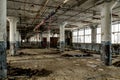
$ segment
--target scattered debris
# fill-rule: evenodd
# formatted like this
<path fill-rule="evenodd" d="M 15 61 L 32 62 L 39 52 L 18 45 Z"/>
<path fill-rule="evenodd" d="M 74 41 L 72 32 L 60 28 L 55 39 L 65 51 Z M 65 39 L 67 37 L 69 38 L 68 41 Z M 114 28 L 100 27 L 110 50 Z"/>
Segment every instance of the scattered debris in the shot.
<path fill-rule="evenodd" d="M 29 76 L 27 77 L 38 76 L 45 77 L 50 75 L 52 72 L 52 71 L 44 69 L 44 68 L 40 70 L 37 69 L 33 70 L 29 68 L 29 69 L 15 68 L 11 66 L 8 66 L 8 76 Z"/>
<path fill-rule="evenodd" d="M 91 78 L 87 78 L 87 80 L 96 80 L 96 78 L 94 77 L 89 77 Z"/>
<path fill-rule="evenodd" d="M 54 52 L 45 52 L 42 54 L 51 54 L 49 55 L 54 54 L 60 54 L 60 52 L 58 51 Z"/>
<path fill-rule="evenodd" d="M 61 56 L 66 57 L 91 57 L 92 55 L 87 53 L 85 54 L 64 54 Z"/>
<path fill-rule="evenodd" d="M 79 66 L 81 64 L 76 64 L 74 65 Z"/>
<path fill-rule="evenodd" d="M 52 49 L 49 50 L 45 49 L 23 49 L 25 50 L 20 50 L 19 52 L 21 56 L 14 57 L 8 56 L 7 59 L 7 65 L 11 65 L 9 66 L 8 67 L 8 80 L 120 80 L 120 73 L 119 75 L 120 70 L 119 67 L 109 66 L 111 67 L 105 66 L 104 66 L 100 60 L 100 59 L 99 55 L 89 53 L 92 55 L 89 57 L 90 56 L 86 56 L 86 53 L 84 53 L 77 51 L 66 51 L 63 53 L 56 55 L 57 54 L 52 55 L 54 54 L 51 55 L 52 52 L 58 52 Z M 119 61 L 119 57 L 113 61 L 113 63 L 117 61 Z M 24 57 L 24 54 L 30 54 L 32 54 L 28 56 L 26 55 Z M 61 55 L 66 55 L 71 57 L 65 57 Z M 36 54 L 35 55 L 35 56 L 32 55 Z M 93 57 L 91 57 L 92 56 L 93 54 Z M 23 53 L 20 53 L 21 52 Z M 84 56 L 85 55 L 85 58 Z"/>
<path fill-rule="evenodd" d="M 107 74 L 95 74 L 97 75 L 90 76 L 85 79 L 86 80 L 111 80 L 108 78 L 112 78 L 112 76 Z M 116 80 L 115 78 L 114 80 Z"/>
<path fill-rule="evenodd" d="M 64 54 L 61 56 L 66 57 L 73 57 L 73 55 L 68 54 Z"/>
<path fill-rule="evenodd" d="M 51 54 L 49 55 L 55 54 L 59 54 L 59 52 L 57 51 L 55 52 L 46 52 L 38 54 L 34 54 L 22 52 L 18 52 L 17 55 L 14 56 L 21 56 L 19 57 L 24 56 L 31 56 L 43 54 L 47 55 Z"/>
<path fill-rule="evenodd" d="M 21 56 L 19 57 L 24 56 L 30 56 L 39 55 L 37 54 L 33 54 L 21 52 L 20 52 L 16 55 L 14 56 Z"/>
<path fill-rule="evenodd" d="M 97 65 L 93 64 L 88 64 L 86 65 L 93 68 L 97 67 Z"/>
<path fill-rule="evenodd" d="M 104 69 L 100 69 L 102 68 L 98 69 L 100 71 L 104 71 Z"/>
<path fill-rule="evenodd" d="M 117 55 L 113 55 L 112 58 L 117 58 L 119 56 Z"/>
<path fill-rule="evenodd" d="M 118 61 L 112 64 L 115 65 L 113 66 L 120 67 L 120 61 Z"/>

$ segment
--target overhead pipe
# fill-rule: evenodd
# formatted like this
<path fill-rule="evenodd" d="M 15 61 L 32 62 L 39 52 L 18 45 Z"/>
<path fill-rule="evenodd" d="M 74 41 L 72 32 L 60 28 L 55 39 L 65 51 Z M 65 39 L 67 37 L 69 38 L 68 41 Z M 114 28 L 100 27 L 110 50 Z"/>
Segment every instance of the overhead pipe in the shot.
<path fill-rule="evenodd" d="M 48 4 L 49 0 L 46 0 L 44 6 L 42 7 L 42 11 L 41 8 L 38 11 L 33 21 L 32 24 L 34 23 L 35 20 L 39 16 L 39 13 L 40 13 L 40 16 L 42 12 L 44 13 L 45 10 L 47 5 Z M 40 12 L 41 11 L 41 12 Z"/>
<path fill-rule="evenodd" d="M 56 14 L 57 10 L 61 8 L 62 8 L 63 5 L 68 1 L 70 0 L 66 0 L 62 3 L 64 4 L 59 5 L 56 9 L 56 10 L 51 12 L 49 16 L 48 14 L 48 17 L 47 17 L 38 24 L 33 30 L 33 31 L 37 31 L 35 30 L 37 29 L 42 25 L 51 17 L 55 14 Z M 85 12 L 89 9 L 94 7 L 95 6 L 91 6 L 91 7 L 87 9 L 84 11 L 82 12 Z M 99 5 L 103 3 L 104 1 L 100 2 L 95 5 Z M 52 22 L 54 22 L 53 20 Z"/>
<path fill-rule="evenodd" d="M 53 11 L 43 20 L 35 27 L 33 31 L 35 31 L 48 20 L 54 15 L 55 15 L 60 8 L 70 0 L 64 0 L 62 4 L 61 4 Z"/>
<path fill-rule="evenodd" d="M 51 12 L 48 16 L 37 25 L 34 29 L 34 31 L 40 27 L 41 25 L 45 23 L 45 21 L 46 21 L 55 14 L 56 14 L 57 10 L 61 7 L 59 5 L 56 10 Z"/>

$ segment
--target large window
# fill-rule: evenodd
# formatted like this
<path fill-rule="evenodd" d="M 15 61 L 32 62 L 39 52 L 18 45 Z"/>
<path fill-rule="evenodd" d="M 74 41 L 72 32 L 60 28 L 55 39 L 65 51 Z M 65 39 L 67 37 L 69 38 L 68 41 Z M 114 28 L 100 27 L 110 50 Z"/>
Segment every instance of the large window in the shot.
<path fill-rule="evenodd" d="M 85 29 L 74 30 L 73 33 L 73 40 L 72 38 L 73 41 L 71 42 L 76 43 L 91 43 L 91 29 L 89 28 L 87 28 Z"/>
<path fill-rule="evenodd" d="M 101 43 L 101 28 L 99 26 L 97 29 L 97 43 Z"/>
<path fill-rule="evenodd" d="M 78 43 L 84 43 L 84 29 L 79 29 L 78 34 Z"/>
<path fill-rule="evenodd" d="M 78 31 L 76 30 L 74 30 L 72 34 L 72 41 L 73 43 L 77 43 L 77 41 Z"/>
<path fill-rule="evenodd" d="M 85 31 L 85 43 L 91 43 L 91 29 L 90 28 L 86 28 Z"/>
<path fill-rule="evenodd" d="M 119 43 L 120 43 L 120 23 L 116 23 L 118 24 L 113 24 L 112 27 L 112 43 L 116 43 L 114 44 Z"/>
<path fill-rule="evenodd" d="M 115 23 L 117 24 L 113 24 L 111 30 L 111 34 L 112 32 L 111 37 L 112 43 L 115 44 L 120 43 L 120 23 Z M 98 27 L 97 30 L 97 43 L 101 43 L 101 27 Z"/>
<path fill-rule="evenodd" d="M 74 30 L 73 33 L 73 43 L 91 43 L 91 29 L 90 28 L 86 28 L 84 29 Z M 112 34 L 111 35 L 111 39 L 113 44 L 119 44 L 120 42 L 120 23 L 114 23 L 116 24 L 112 24 L 111 32 Z M 101 43 L 101 26 L 99 25 L 97 29 L 97 33 L 96 37 L 97 43 Z"/>

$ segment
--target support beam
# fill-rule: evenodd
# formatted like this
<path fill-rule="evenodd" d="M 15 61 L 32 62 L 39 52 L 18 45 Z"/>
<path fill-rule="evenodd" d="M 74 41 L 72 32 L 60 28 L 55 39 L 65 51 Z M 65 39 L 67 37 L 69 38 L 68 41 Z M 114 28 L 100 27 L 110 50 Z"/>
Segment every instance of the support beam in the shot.
<path fill-rule="evenodd" d="M 93 44 L 97 42 L 96 39 L 97 41 L 97 25 L 92 25 L 91 28 L 91 35 L 92 33 L 91 38 L 93 40 L 91 40 Z"/>
<path fill-rule="evenodd" d="M 39 6 L 43 7 L 45 5 L 41 4 L 29 2 L 27 2 L 16 0 L 8 0 L 8 2 L 13 2 L 23 4 L 32 5 Z M 74 12 L 82 12 L 81 8 L 80 10 L 72 9 L 74 8 L 69 8 L 69 9 L 70 10 Z M 50 5 L 46 5 L 47 8 L 57 8 L 57 6 Z M 86 13 L 93 13 L 93 10 L 87 10 Z M 83 3 L 87 0 L 83 1 L 80 1 L 80 3 L 78 5 L 84 4 Z M 68 9 L 68 8 L 62 7 L 61 10 L 68 10 Z M 11 10 L 11 9 L 15 9 L 13 8 L 7 8 Z M 73 6 L 73 7 L 77 5 L 76 4 L 74 5 Z M 32 12 L 32 11 L 27 10 L 27 11 Z M 19 10 L 18 8 L 17 10 Z M 21 9 L 20 8 L 20 10 L 21 10 Z M 23 9 L 22 8 L 22 10 L 23 10 Z M 26 10 L 25 9 L 25 11 L 26 11 Z"/>
<path fill-rule="evenodd" d="M 13 57 L 16 53 L 16 37 L 15 39 L 16 35 L 16 30 L 18 19 L 14 17 L 9 17 L 6 19 L 8 19 L 10 26 L 10 36 L 9 34 L 10 40 L 10 53 Z"/>
<path fill-rule="evenodd" d="M 103 7 L 101 13 L 101 32 L 102 30 L 101 35 L 101 44 L 102 44 L 101 48 L 102 46 L 101 51 L 101 59 L 104 63 L 105 65 L 110 66 L 112 61 L 111 45 L 111 21 L 112 23 L 111 18 L 111 11 L 110 2 L 104 2 Z"/>
<path fill-rule="evenodd" d="M 39 46 L 41 49 L 42 47 L 42 32 L 40 32 L 39 35 L 39 43 L 40 41 Z"/>
<path fill-rule="evenodd" d="M 78 46 L 79 41 L 79 37 L 78 39 L 79 33 L 79 29 L 77 29 L 77 45 L 76 46 L 78 50 L 79 48 L 79 44 Z"/>
<path fill-rule="evenodd" d="M 18 49 L 21 45 L 21 35 L 19 31 L 18 34 Z"/>
<path fill-rule="evenodd" d="M 16 48 L 18 49 L 20 45 L 19 43 L 20 35 L 18 31 L 16 33 Z"/>
<path fill-rule="evenodd" d="M 47 38 L 47 47 L 50 48 L 50 30 L 48 30 L 48 31 L 47 35 L 48 33 Z"/>
<path fill-rule="evenodd" d="M 7 76 L 7 71 L 6 58 L 6 44 L 7 46 L 6 39 L 6 34 L 7 36 L 6 30 L 7 32 L 6 27 L 6 8 L 7 4 L 6 6 L 6 0 L 0 0 L 0 80 L 6 78 Z"/>
<path fill-rule="evenodd" d="M 64 22 L 61 26 L 60 24 L 60 52 L 64 52 L 65 48 L 64 50 L 65 46 L 65 27 L 67 23 L 68 22 Z"/>

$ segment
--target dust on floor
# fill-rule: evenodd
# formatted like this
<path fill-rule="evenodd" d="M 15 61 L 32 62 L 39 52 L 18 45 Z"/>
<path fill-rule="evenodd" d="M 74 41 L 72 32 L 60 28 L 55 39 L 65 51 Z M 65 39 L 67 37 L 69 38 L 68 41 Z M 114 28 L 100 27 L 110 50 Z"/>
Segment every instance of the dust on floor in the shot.
<path fill-rule="evenodd" d="M 65 51 L 64 53 L 60 53 L 56 50 L 52 49 L 23 49 L 18 51 L 18 56 L 9 56 L 8 54 L 7 61 L 9 66 L 8 67 L 8 80 L 120 80 L 120 67 L 110 66 L 109 67 L 107 66 L 102 65 L 102 63 L 99 58 L 100 57 L 96 57 L 96 55 L 85 57 L 68 57 L 62 56 L 60 55 L 68 54 L 72 54 L 72 55 L 76 54 L 80 54 L 83 52 L 77 51 Z M 119 58 L 116 60 L 120 60 Z"/>

